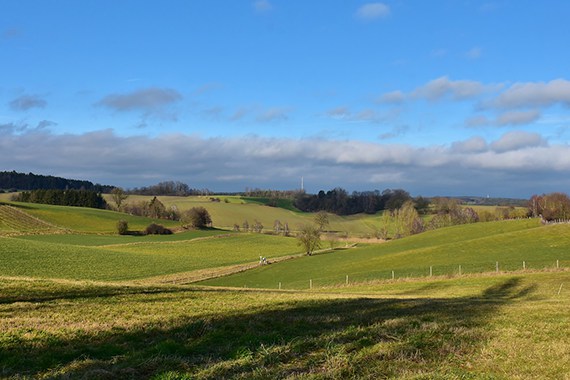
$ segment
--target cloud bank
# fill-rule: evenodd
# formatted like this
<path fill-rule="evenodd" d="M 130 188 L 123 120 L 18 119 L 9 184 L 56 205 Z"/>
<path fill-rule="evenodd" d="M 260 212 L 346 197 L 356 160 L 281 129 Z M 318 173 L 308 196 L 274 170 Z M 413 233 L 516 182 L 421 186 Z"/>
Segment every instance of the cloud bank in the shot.
<path fill-rule="evenodd" d="M 423 147 L 365 142 L 315 139 L 304 140 L 250 136 L 231 138 L 203 138 L 194 135 L 174 134 L 151 137 L 144 136 L 122 137 L 109 130 L 78 134 L 54 134 L 37 128 L 20 134 L 8 127 L 3 129 L 4 138 L 0 142 L 0 159 L 4 167 L 20 171 L 67 176 L 127 187 L 148 185 L 161 180 L 181 180 L 195 187 L 206 187 L 218 191 L 241 191 L 247 187 L 284 188 L 288 189 L 297 187 L 299 178 L 303 176 L 310 192 L 340 186 L 353 190 L 364 190 L 402 187 L 416 194 L 431 195 L 463 195 L 467 186 L 471 195 L 528 196 L 533 193 L 564 189 L 570 186 L 570 180 L 566 174 L 570 169 L 570 147 L 566 145 L 549 145 L 540 135 L 523 132 L 509 132 L 496 141 L 487 142 L 479 137 L 453 143 L 449 146 L 431 146 Z M 318 188 L 311 189 L 311 184 L 318 184 Z"/>

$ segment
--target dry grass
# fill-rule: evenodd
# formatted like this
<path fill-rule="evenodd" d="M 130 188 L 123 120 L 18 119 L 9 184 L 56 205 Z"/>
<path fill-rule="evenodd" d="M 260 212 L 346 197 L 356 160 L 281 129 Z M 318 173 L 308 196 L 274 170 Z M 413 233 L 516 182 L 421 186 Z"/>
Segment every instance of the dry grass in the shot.
<path fill-rule="evenodd" d="M 455 379 L 526 378 L 564 379 L 570 371 L 569 341 L 570 288 L 557 294 L 560 283 L 570 283 L 570 272 L 560 272 L 457 279 L 439 279 L 437 285 L 422 282 L 393 284 L 389 289 L 367 289 L 369 295 L 299 292 L 211 289 L 173 285 L 129 285 L 6 278 L 0 279 L 0 348 L 2 360 L 1 377 L 28 376 L 38 378 L 109 378 L 198 379 L 253 378 L 324 379 L 342 378 Z"/>

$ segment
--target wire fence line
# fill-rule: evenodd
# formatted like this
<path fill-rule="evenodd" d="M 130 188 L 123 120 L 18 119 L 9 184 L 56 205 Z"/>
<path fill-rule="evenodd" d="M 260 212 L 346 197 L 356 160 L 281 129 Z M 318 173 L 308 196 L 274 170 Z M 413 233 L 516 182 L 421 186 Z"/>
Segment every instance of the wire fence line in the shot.
<path fill-rule="evenodd" d="M 347 285 L 377 281 L 385 281 L 407 279 L 427 279 L 431 277 L 454 277 L 466 275 L 497 273 L 505 273 L 519 271 L 564 270 L 570 267 L 570 259 L 544 260 L 530 259 L 532 260 L 514 260 L 459 264 L 438 265 L 398 268 L 392 269 L 388 268 L 364 273 L 348 273 L 340 275 L 322 277 L 316 274 L 314 277 L 301 280 L 278 279 L 273 288 L 280 289 L 301 289 L 331 286 Z"/>

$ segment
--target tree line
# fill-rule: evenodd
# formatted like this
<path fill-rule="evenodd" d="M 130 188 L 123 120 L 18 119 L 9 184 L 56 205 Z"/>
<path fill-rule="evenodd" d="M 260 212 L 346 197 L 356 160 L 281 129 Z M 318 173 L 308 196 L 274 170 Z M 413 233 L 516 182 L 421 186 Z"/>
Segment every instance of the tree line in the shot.
<path fill-rule="evenodd" d="M 207 189 L 193 189 L 188 184 L 178 181 L 164 181 L 157 184 L 145 187 L 135 188 L 126 191 L 128 194 L 154 196 L 182 196 L 205 195 L 209 195 L 213 193 Z"/>
<path fill-rule="evenodd" d="M 68 179 L 60 177 L 41 175 L 30 173 L 27 174 L 14 171 L 2 171 L 0 174 L 0 189 L 11 191 L 24 190 L 54 189 L 59 190 L 73 189 L 80 190 L 89 190 L 101 193 L 105 193 L 110 192 L 113 188 L 113 186 L 94 184 L 92 182 L 83 180 Z"/>
<path fill-rule="evenodd" d="M 325 211 L 339 215 L 350 215 L 359 213 L 374 214 L 382 210 L 394 210 L 402 207 L 405 202 L 414 200 L 413 199 L 408 192 L 402 189 L 387 189 L 381 192 L 377 190 L 374 191 L 354 192 L 350 194 L 344 189 L 338 187 L 334 189 L 326 192 L 322 190 L 315 194 L 309 194 L 302 192 L 297 193 L 294 199 L 294 203 L 295 207 L 302 211 L 309 212 Z M 425 198 L 419 197 L 413 201 L 418 212 L 423 213 L 430 204 Z"/>
<path fill-rule="evenodd" d="M 43 204 L 69 206 L 82 207 L 97 208 L 104 209 L 107 205 L 104 199 L 99 192 L 91 190 L 84 190 L 70 189 L 66 190 L 52 189 L 37 189 L 39 190 L 24 191 L 13 197 L 13 200 L 18 202 L 39 203 Z"/>

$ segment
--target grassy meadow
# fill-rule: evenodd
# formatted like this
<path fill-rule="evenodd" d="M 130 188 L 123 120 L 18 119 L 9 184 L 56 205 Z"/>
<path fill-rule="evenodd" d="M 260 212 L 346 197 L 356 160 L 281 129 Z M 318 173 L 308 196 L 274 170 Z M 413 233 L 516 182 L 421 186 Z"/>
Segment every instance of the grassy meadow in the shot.
<path fill-rule="evenodd" d="M 568 379 L 570 368 L 570 225 L 541 226 L 536 219 L 483 223 L 446 228 L 380 244 L 359 244 L 354 248 L 345 248 L 343 243 L 310 257 L 302 255 L 295 238 L 212 229 L 159 236 L 120 236 L 115 233 L 116 220 L 127 219 L 131 229 L 143 229 L 151 220 L 109 211 L 19 203 L 16 208 L 0 208 L 0 378 L 165 379 L 342 379 L 346 378 L 441 379 Z M 264 200 L 233 198 L 218 203 L 196 197 L 173 199 L 179 209 L 201 205 L 209 210 L 217 227 L 247 219 L 251 224 L 256 216 L 269 229 L 274 220 L 310 222 L 312 215 L 264 205 Z M 347 225 L 355 236 L 374 229 L 380 216 L 331 217 L 331 230 Z M 258 267 L 259 255 L 267 257 L 272 264 Z M 495 273 L 495 261 L 500 261 L 500 273 Z M 427 277 L 431 265 L 434 277 Z M 554 268 L 557 259 L 562 269 Z M 280 281 L 284 290 L 276 290 Z"/>
<path fill-rule="evenodd" d="M 116 281 L 140 279 L 226 266 L 258 262 L 260 254 L 272 258 L 301 253 L 295 239 L 255 234 L 225 234 L 215 238 L 209 230 L 200 239 L 191 233 L 186 235 L 187 240 L 183 240 L 184 234 L 178 234 L 158 237 L 148 236 L 144 242 L 139 238 L 127 236 L 83 236 L 79 235 L 0 237 L 0 271 L 1 275 L 83 280 Z"/>
<path fill-rule="evenodd" d="M 191 196 L 187 197 L 167 196 L 156 197 L 167 207 L 175 206 L 178 210 L 183 211 L 195 207 L 205 207 L 211 215 L 214 227 L 225 229 L 233 229 L 234 224 L 242 225 L 247 220 L 251 227 L 256 219 L 261 222 L 265 230 L 272 230 L 276 219 L 283 223 L 288 223 L 290 230 L 296 230 L 300 224 L 313 223 L 314 214 L 297 211 L 290 202 L 283 201 L 276 207 L 267 206 L 268 201 L 262 198 L 254 198 L 231 196 Z M 381 226 L 381 214 L 375 215 L 367 215 L 363 214 L 348 216 L 341 216 L 329 214 L 330 224 L 327 229 L 335 232 L 357 236 L 370 236 Z M 142 201 L 148 202 L 153 197 L 132 195 L 125 201 L 134 203 Z M 221 202 L 212 202 L 210 198 L 219 198 Z M 108 203 L 113 204 L 109 196 L 105 196 Z"/>
<path fill-rule="evenodd" d="M 395 278 L 429 276 L 431 267 L 433 276 L 450 275 L 457 275 L 461 265 L 461 273 L 495 272 L 498 261 L 500 271 L 510 271 L 523 269 L 523 260 L 527 269 L 555 268 L 557 260 L 560 266 L 570 266 L 570 225 L 565 224 L 548 226 L 541 226 L 536 219 L 514 221 L 481 223 L 469 225 L 462 225 L 427 232 L 402 239 L 374 245 L 364 245 L 350 249 L 337 249 L 332 252 L 315 255 L 259 268 L 225 277 L 207 280 L 201 283 L 206 285 L 242 287 L 276 288 L 280 285 L 285 289 L 307 289 L 311 284 L 316 287 L 345 283 L 348 275 L 349 281 L 360 282 L 391 279 L 393 270 Z"/>
<path fill-rule="evenodd" d="M 429 282 L 408 282 L 353 290 L 367 292 L 359 295 L 338 292 L 332 287 L 327 293 L 248 290 L 217 290 L 188 286 L 142 286 L 0 277 L 0 347 L 2 360 L 1 377 L 112 379 L 117 378 L 199 379 L 247 378 L 328 379 L 338 378 L 459 379 L 564 379 L 570 371 L 570 353 L 568 345 L 570 317 L 570 290 L 559 286 L 570 282 L 570 272 L 484 276 L 468 279 L 446 279 Z"/>

